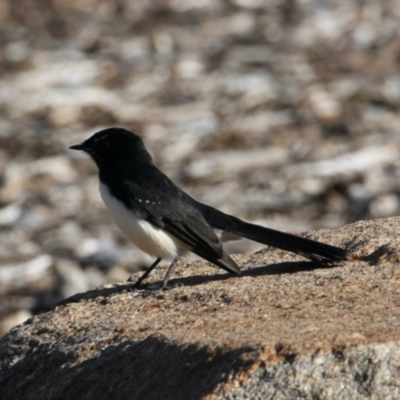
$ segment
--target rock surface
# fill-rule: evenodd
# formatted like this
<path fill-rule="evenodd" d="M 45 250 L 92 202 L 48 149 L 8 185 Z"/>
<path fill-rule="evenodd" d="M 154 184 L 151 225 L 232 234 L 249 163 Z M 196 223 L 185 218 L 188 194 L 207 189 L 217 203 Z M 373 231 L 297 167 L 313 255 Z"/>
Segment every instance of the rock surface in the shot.
<path fill-rule="evenodd" d="M 339 265 L 324 268 L 310 262 L 305 262 L 285 252 L 267 248 L 249 257 L 235 256 L 243 272 L 241 277 L 232 277 L 201 261 L 181 264 L 170 283 L 172 287 L 169 291 L 128 291 L 130 283 L 108 285 L 68 298 L 52 311 L 39 315 L 12 329 L 0 342 L 0 395 L 1 399 L 158 399 L 293 399 L 297 398 L 314 399 L 386 399 L 399 397 L 400 335 L 400 218 L 392 218 L 358 222 L 339 229 L 309 232 L 306 236 L 350 249 L 350 259 Z M 166 268 L 161 268 L 152 275 L 152 285 L 162 279 Z"/>

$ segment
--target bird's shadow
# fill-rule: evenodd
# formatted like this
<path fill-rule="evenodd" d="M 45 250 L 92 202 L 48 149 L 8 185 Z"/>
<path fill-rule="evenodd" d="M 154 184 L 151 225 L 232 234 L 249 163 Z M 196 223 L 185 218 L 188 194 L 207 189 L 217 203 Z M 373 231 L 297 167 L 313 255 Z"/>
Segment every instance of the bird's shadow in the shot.
<path fill-rule="evenodd" d="M 171 279 L 168 284 L 169 290 L 181 286 L 196 286 L 216 281 L 223 281 L 229 279 L 239 279 L 244 276 L 256 277 L 261 276 L 287 274 L 291 274 L 299 272 L 310 271 L 317 269 L 327 269 L 340 266 L 340 264 L 336 264 L 328 265 L 310 261 L 298 262 L 286 262 L 254 267 L 244 270 L 241 275 L 234 275 L 227 273 L 212 275 L 195 275 L 186 277 Z M 135 283 L 117 284 L 111 287 L 91 290 L 81 293 L 76 294 L 59 302 L 56 306 L 64 306 L 71 303 L 79 302 L 85 300 L 93 300 L 97 298 L 102 298 L 102 301 L 107 302 L 107 298 L 119 294 L 129 292 L 137 293 L 137 295 L 142 297 L 151 296 L 162 296 L 163 291 L 158 289 L 162 287 L 162 281 L 149 284 L 143 284 L 142 288 L 138 289 L 134 287 Z"/>

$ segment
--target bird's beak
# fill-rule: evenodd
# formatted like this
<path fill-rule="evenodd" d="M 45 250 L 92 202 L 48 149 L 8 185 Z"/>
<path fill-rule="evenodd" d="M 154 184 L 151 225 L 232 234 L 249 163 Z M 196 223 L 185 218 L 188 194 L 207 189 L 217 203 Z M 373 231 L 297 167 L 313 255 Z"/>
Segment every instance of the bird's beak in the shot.
<path fill-rule="evenodd" d="M 74 145 L 69 147 L 69 149 L 78 150 L 84 150 L 85 148 L 83 142 L 82 144 Z"/>

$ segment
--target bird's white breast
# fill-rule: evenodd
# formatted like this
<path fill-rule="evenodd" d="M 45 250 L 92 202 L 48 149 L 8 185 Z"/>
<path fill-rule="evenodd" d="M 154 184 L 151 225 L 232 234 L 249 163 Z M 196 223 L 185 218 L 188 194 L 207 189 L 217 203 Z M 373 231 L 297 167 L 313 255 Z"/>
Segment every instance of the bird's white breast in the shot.
<path fill-rule="evenodd" d="M 165 259 L 171 259 L 183 254 L 190 249 L 178 239 L 168 233 L 146 221 L 137 219 L 133 212 L 127 209 L 124 204 L 111 195 L 106 185 L 100 182 L 99 188 L 102 199 L 116 224 L 125 235 L 139 248 L 150 255 Z"/>

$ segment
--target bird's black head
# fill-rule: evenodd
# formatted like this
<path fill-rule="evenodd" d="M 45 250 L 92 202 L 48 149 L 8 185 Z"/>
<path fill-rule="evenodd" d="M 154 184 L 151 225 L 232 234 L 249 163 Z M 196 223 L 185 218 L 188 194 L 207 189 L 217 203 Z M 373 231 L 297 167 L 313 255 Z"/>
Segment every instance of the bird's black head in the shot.
<path fill-rule="evenodd" d="M 145 148 L 141 138 L 135 134 L 122 128 L 109 128 L 98 132 L 82 143 L 78 145 L 71 146 L 70 149 L 84 151 L 89 154 L 100 168 L 104 166 L 116 168 L 137 163 L 152 163 L 151 157 Z"/>

